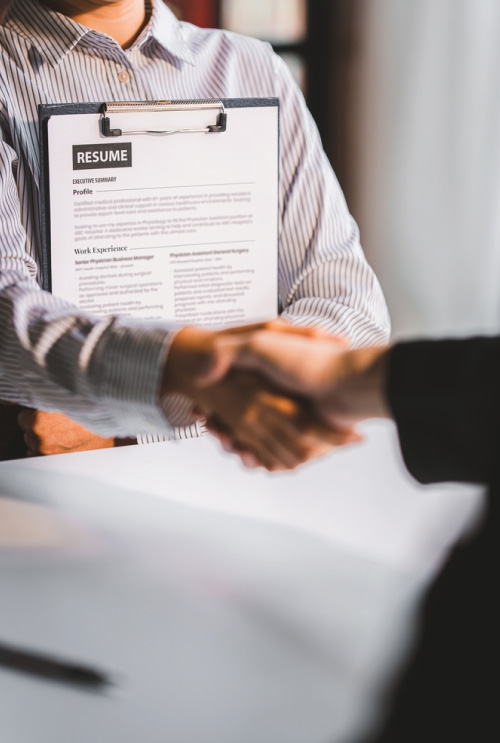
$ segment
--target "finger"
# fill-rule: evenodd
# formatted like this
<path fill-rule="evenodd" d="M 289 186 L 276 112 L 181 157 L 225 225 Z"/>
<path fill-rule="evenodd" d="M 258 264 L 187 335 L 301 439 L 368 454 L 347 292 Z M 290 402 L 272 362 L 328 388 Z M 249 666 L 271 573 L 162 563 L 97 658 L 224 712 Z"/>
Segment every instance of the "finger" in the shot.
<path fill-rule="evenodd" d="M 190 415 L 187 425 L 191 425 L 195 423 L 204 421 L 206 417 L 206 413 L 199 409 L 195 411 L 193 410 Z"/>
<path fill-rule="evenodd" d="M 238 455 L 246 467 L 253 468 L 260 466 L 255 456 L 234 437 L 226 426 L 215 415 L 207 420 L 206 429 L 218 439 L 223 449 L 228 453 Z"/>
<path fill-rule="evenodd" d="M 299 432 L 313 443 L 317 443 L 322 442 L 331 446 L 340 446 L 362 440 L 363 437 L 359 434 L 353 426 L 345 421 L 341 424 L 340 421 L 334 423 L 333 420 L 326 420 L 316 414 L 312 414 L 308 412 L 303 412 L 297 423 L 294 424 Z"/>
<path fill-rule="evenodd" d="M 336 336 L 317 325 L 303 326 L 295 324 L 291 319 L 286 316 L 282 316 L 272 321 L 265 323 L 262 328 L 255 326 L 254 331 L 263 330 L 276 332 L 309 338 L 321 339 L 336 342 L 345 347 L 349 347 L 350 345 L 347 339 L 341 336 Z"/>
<path fill-rule="evenodd" d="M 262 412 L 262 424 L 268 433 L 266 446 L 280 462 L 288 469 L 293 469 L 308 458 L 310 448 L 310 444 L 292 422 L 288 416 L 284 416 L 282 412 L 274 408 L 268 408 Z"/>
<path fill-rule="evenodd" d="M 284 468 L 281 455 L 276 455 L 273 439 L 268 430 L 257 421 L 253 419 L 246 424 L 240 423 L 238 431 L 238 438 L 218 417 L 214 416 L 208 420 L 207 429 L 217 437 L 225 450 L 238 455 L 246 467 L 253 468 L 262 466 L 267 469 Z"/>
<path fill-rule="evenodd" d="M 198 375 L 196 382 L 201 387 L 209 386 L 221 380 L 234 365 L 261 371 L 271 377 L 276 371 L 276 358 L 273 357 L 272 367 L 269 363 L 269 358 L 265 356 L 262 346 L 262 337 L 267 338 L 272 343 L 270 336 L 276 333 L 280 336 L 286 335 L 305 340 L 314 340 L 327 342 L 337 346 L 339 350 L 347 350 L 349 344 L 347 340 L 339 336 L 333 336 L 317 326 L 303 327 L 294 325 L 281 319 L 277 319 L 266 323 L 227 329 L 220 334 L 219 338 L 215 340 L 212 353 Z M 304 358 L 304 348 L 301 351 L 302 363 Z"/>
<path fill-rule="evenodd" d="M 238 336 L 232 337 L 226 336 L 215 341 L 212 352 L 207 362 L 203 365 L 195 379 L 196 385 L 201 388 L 205 388 L 213 385 L 223 380 L 241 353 L 241 347 L 246 341 L 247 336 Z"/>
<path fill-rule="evenodd" d="M 272 441 L 271 445 L 275 456 L 288 468 L 294 468 L 311 459 L 319 457 L 335 448 L 360 441 L 362 437 L 352 426 L 335 429 L 325 424 L 313 413 L 306 407 L 299 408 L 297 402 L 284 399 L 275 398 L 273 405 L 263 410 L 260 423 L 272 436 Z"/>
<path fill-rule="evenodd" d="M 363 441 L 363 436 L 354 430 L 339 429 L 331 431 L 326 435 L 318 435 L 316 432 L 304 434 L 304 445 L 310 448 L 311 454 L 309 458 L 314 455 L 313 453 L 316 449 L 320 454 L 323 449 L 325 452 L 332 449 Z"/>
<path fill-rule="evenodd" d="M 344 348 L 341 344 L 319 339 L 317 340 L 279 333 L 260 331 L 249 336 L 221 337 L 215 340 L 209 366 L 198 376 L 197 383 L 199 387 L 207 387 L 222 379 L 231 368 L 245 369 L 260 373 L 280 388 L 296 394 L 303 394 L 317 398 L 326 390 L 330 391 L 333 383 L 333 369 L 338 372 L 338 360 L 344 352 Z"/>
<path fill-rule="evenodd" d="M 287 326 L 290 324 L 279 318 L 277 318 L 272 320 L 232 327 L 226 328 L 220 332 L 220 335 L 226 336 L 241 335 L 247 335 L 247 334 L 263 330 L 271 329 L 272 327 L 281 328 L 281 326 Z"/>
<path fill-rule="evenodd" d="M 245 443 L 239 452 L 237 452 L 244 466 L 250 469 L 261 467 L 270 472 L 285 471 L 293 468 L 294 464 L 288 464 L 279 453 L 276 452 L 273 447 L 273 440 L 262 434 L 259 443 L 255 444 Z"/>
<path fill-rule="evenodd" d="M 351 443 L 359 438 L 355 432 L 343 429 L 336 431 L 320 420 L 317 414 L 300 405 L 297 401 L 278 396 L 273 392 L 262 392 L 258 406 L 250 405 L 239 421 L 237 434 L 217 416 L 212 416 L 208 422 L 208 429 L 218 437 L 224 449 L 240 455 L 245 464 L 255 466 L 255 459 L 268 470 L 285 469 L 292 469 L 309 460 L 325 453 L 333 447 Z"/>
<path fill-rule="evenodd" d="M 227 427 L 223 425 L 218 417 L 214 415 L 210 415 L 212 416 L 207 417 L 205 426 L 207 430 L 211 433 L 217 434 L 221 433 L 222 434 L 226 432 Z"/>
<path fill-rule="evenodd" d="M 238 440 L 241 446 L 245 448 L 249 454 L 254 456 L 260 464 L 270 471 L 294 469 L 301 462 L 304 455 L 303 449 L 299 438 L 296 434 L 296 430 L 290 427 L 282 412 L 266 407 L 258 410 L 258 418 L 249 417 L 243 424 L 238 434 Z M 283 403 L 289 403 L 293 406 L 293 402 L 288 400 Z"/>
<path fill-rule="evenodd" d="M 269 331 L 291 333 L 306 336 L 314 336 L 317 331 L 323 333 L 325 332 L 315 326 L 307 327 L 296 325 L 291 322 L 285 317 L 280 316 L 271 320 L 239 326 L 230 327 L 221 331 L 221 335 L 238 335 L 247 334 L 259 331 Z"/>
<path fill-rule="evenodd" d="M 38 455 L 40 453 L 39 448 L 39 440 L 34 436 L 28 433 L 24 433 L 23 439 L 26 445 L 27 449 L 32 451 L 34 455 Z"/>
<path fill-rule="evenodd" d="M 223 440 L 219 439 L 223 448 L 226 452 L 239 457 L 242 463 L 246 468 L 251 469 L 259 468 L 263 465 L 254 454 L 238 442 L 230 438 L 226 438 Z"/>
<path fill-rule="evenodd" d="M 279 409 L 267 408 L 262 414 L 261 424 L 266 432 L 265 436 L 266 448 L 278 463 L 286 469 L 294 469 L 309 460 L 331 449 L 331 444 L 323 439 L 309 435 L 298 426 L 298 422 L 293 421 L 289 416 L 284 416 Z"/>
<path fill-rule="evenodd" d="M 303 465 L 309 461 L 317 459 L 338 448 L 362 441 L 362 437 L 356 432 L 339 432 L 335 437 L 331 437 L 329 441 L 303 435 L 297 439 L 290 433 L 287 437 L 282 429 L 275 429 L 275 438 L 266 438 L 266 455 L 260 454 L 263 460 L 264 466 L 271 471 L 280 470 L 293 470 Z M 267 452 L 274 456 L 273 461 L 268 457 Z"/>
<path fill-rule="evenodd" d="M 214 426 L 207 426 L 207 430 L 218 439 L 220 444 L 224 451 L 228 453 L 236 453 L 233 437 L 229 434 L 222 430 L 218 427 Z"/>
<path fill-rule="evenodd" d="M 234 437 L 226 426 L 215 416 L 214 416 L 207 419 L 205 423 L 205 427 L 208 432 L 218 438 L 224 448 L 231 448 L 233 445 Z"/>
<path fill-rule="evenodd" d="M 350 347 L 349 341 L 344 337 L 332 334 L 320 327 L 315 325 L 306 327 L 293 324 L 289 322 L 283 322 L 283 328 L 276 328 L 279 332 L 300 337 L 327 341 L 338 345 L 345 349 Z M 275 331 L 274 327 L 270 327 L 265 330 Z"/>
<path fill-rule="evenodd" d="M 17 418 L 18 424 L 23 431 L 30 431 L 33 429 L 36 419 L 38 411 L 30 408 L 25 408 L 19 412 Z"/>

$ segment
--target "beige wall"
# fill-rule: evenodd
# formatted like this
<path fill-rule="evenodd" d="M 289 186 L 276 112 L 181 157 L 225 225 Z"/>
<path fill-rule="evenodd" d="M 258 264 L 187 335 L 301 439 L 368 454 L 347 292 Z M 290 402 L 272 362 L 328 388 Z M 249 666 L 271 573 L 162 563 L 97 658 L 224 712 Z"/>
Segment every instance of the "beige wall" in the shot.
<path fill-rule="evenodd" d="M 350 107 L 353 180 L 349 199 L 360 226 L 365 251 L 381 280 L 390 307 L 395 335 L 488 332 L 498 331 L 500 324 L 500 86 L 497 79 L 500 66 L 500 3 L 496 0 L 357 0 L 362 10 L 358 32 L 360 42 L 355 65 L 355 90 Z"/>

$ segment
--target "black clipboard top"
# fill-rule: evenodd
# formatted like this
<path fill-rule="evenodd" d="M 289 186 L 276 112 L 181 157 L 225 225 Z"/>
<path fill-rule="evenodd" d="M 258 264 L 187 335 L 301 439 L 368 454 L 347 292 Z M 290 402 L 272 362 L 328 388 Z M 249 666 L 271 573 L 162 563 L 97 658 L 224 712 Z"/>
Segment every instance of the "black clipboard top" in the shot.
<path fill-rule="evenodd" d="M 275 97 L 265 98 L 230 98 L 159 101 L 139 101 L 102 102 L 50 104 L 39 104 L 38 108 L 40 125 L 43 127 L 51 116 L 59 115 L 101 114 L 103 106 L 125 105 L 143 110 L 149 107 L 153 110 L 159 110 L 163 107 L 167 108 L 171 105 L 195 105 L 209 102 L 223 104 L 225 109 L 248 107 L 268 107 L 279 106 L 279 98 Z"/>

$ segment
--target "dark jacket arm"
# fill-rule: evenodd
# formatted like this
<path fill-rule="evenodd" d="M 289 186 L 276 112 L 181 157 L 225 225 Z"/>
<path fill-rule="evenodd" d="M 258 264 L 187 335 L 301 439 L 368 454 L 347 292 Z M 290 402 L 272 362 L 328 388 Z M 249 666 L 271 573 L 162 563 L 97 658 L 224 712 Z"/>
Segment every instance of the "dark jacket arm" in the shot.
<path fill-rule="evenodd" d="M 410 473 L 421 482 L 434 482 L 447 480 L 488 483 L 500 457 L 500 338 L 479 337 L 464 340 L 420 341 L 396 344 L 390 351 L 388 369 L 387 398 L 397 425 L 403 457 Z"/>

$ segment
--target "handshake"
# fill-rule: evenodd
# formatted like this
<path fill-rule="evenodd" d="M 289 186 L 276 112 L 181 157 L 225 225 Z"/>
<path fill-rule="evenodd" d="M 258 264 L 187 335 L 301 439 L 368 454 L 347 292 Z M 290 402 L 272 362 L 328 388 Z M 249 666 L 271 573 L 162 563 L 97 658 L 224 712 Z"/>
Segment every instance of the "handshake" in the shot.
<path fill-rule="evenodd" d="M 191 422 L 206 416 L 208 429 L 219 438 L 224 448 L 239 455 L 246 467 L 262 466 L 271 471 L 292 469 L 337 447 L 361 440 L 354 426 L 361 420 L 372 417 L 391 417 L 385 397 L 387 346 L 349 350 L 345 341 L 317 329 L 296 327 L 282 320 L 275 320 L 262 324 L 245 326 L 217 332 L 187 327 L 178 332 L 171 347 L 163 375 L 161 399 L 166 406 L 169 394 L 178 393 L 192 400 L 194 404 Z"/>

